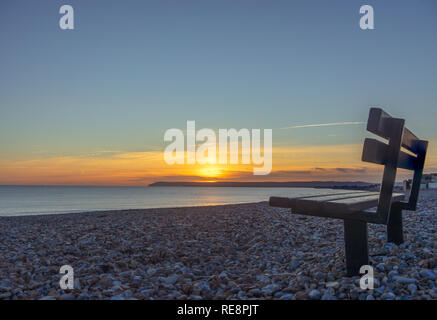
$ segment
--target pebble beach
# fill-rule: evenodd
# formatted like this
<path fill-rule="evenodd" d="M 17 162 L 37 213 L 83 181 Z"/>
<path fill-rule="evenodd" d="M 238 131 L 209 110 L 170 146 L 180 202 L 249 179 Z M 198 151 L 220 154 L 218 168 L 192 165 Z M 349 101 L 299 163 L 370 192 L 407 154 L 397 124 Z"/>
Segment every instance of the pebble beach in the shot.
<path fill-rule="evenodd" d="M 105 299 L 118 300 L 141 299 L 270 299 L 293 300 L 311 299 L 316 300 L 386 300 L 437 299 L 437 190 L 423 190 L 417 212 L 404 212 L 404 243 L 399 246 L 386 242 L 386 230 L 384 226 L 369 224 L 369 249 L 371 264 L 374 268 L 375 281 L 373 290 L 360 290 L 359 277 L 345 277 L 343 221 L 294 215 L 285 209 L 269 207 L 267 202 L 248 204 L 162 209 L 127 210 L 35 216 L 0 217 L 0 299 L 20 300 L 25 299 Z M 68 264 L 74 268 L 74 290 L 62 290 L 59 285 L 60 267 Z"/>

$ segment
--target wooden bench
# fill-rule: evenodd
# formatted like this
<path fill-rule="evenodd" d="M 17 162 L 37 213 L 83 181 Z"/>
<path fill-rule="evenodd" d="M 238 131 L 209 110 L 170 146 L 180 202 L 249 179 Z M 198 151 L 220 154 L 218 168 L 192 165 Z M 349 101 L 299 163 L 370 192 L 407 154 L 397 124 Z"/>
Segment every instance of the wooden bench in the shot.
<path fill-rule="evenodd" d="M 271 197 L 269 202 L 272 207 L 291 208 L 291 213 L 296 214 L 331 218 L 344 219 L 345 252 L 347 275 L 352 276 L 359 275 L 360 266 L 369 265 L 367 223 L 383 224 L 387 226 L 387 241 L 399 244 L 403 242 L 402 219 L 402 210 L 416 210 L 417 203 L 428 142 L 418 138 L 404 126 L 406 120 L 392 117 L 379 108 L 371 108 L 367 124 L 367 130 L 386 140 L 387 143 L 374 139 L 366 138 L 363 145 L 362 161 L 384 165 L 383 177 L 379 192 L 336 190 L 317 196 L 312 195 L 294 198 Z M 407 201 L 404 201 L 404 194 L 393 193 L 396 175 L 398 167 L 413 171 L 414 175 L 410 193 Z M 368 210 L 374 208 L 377 210 Z"/>

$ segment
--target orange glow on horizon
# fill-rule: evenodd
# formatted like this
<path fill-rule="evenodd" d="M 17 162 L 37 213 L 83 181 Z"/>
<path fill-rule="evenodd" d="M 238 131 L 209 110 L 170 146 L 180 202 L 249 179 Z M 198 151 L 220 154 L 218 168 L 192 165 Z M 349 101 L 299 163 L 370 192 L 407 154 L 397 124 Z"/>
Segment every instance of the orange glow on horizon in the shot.
<path fill-rule="evenodd" d="M 127 153 L 120 153 L 109 156 L 82 156 L 45 157 L 17 160 L 10 160 L 0 159 L 0 185 L 91 185 L 114 186 L 142 186 L 159 181 L 188 181 L 207 182 L 230 181 L 309 181 L 320 180 L 355 181 L 359 180 L 373 182 L 380 180 L 380 166 L 365 163 L 361 161 L 362 144 L 341 145 L 278 147 L 273 148 L 273 169 L 271 174 L 266 176 L 254 176 L 252 171 L 254 166 L 241 164 L 235 165 L 196 164 L 192 165 L 169 165 L 165 163 L 162 152 L 158 151 Z M 437 171 L 437 156 L 430 152 L 425 165 L 425 172 Z"/>

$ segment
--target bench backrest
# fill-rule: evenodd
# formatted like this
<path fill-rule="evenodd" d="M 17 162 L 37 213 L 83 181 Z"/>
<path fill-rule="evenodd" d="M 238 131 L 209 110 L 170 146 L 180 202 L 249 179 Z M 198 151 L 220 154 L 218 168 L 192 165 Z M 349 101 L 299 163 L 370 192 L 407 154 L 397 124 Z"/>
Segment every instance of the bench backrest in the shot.
<path fill-rule="evenodd" d="M 402 209 L 411 210 L 415 210 L 418 198 L 427 148 L 428 142 L 417 138 L 411 131 L 406 128 L 404 119 L 394 118 L 389 115 L 380 108 L 371 108 L 369 114 L 367 125 L 367 130 L 387 140 L 387 144 L 378 140 L 366 138 L 364 142 L 362 158 L 363 161 L 384 165 L 383 179 L 382 180 L 379 201 L 377 209 L 377 213 L 383 223 L 387 223 L 388 221 L 392 205 L 400 205 Z M 408 201 L 394 204 L 391 200 L 396 176 L 397 168 L 401 168 L 414 171 L 413 181 Z M 402 151 L 402 147 L 410 152 Z"/>

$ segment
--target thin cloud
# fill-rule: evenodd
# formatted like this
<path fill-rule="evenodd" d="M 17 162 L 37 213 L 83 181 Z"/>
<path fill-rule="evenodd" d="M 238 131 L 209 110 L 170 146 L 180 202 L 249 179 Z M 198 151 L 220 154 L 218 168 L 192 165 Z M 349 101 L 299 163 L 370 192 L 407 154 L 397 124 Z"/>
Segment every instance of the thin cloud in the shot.
<path fill-rule="evenodd" d="M 305 128 L 316 127 L 325 127 L 338 126 L 357 125 L 361 125 L 366 123 L 364 122 L 337 122 L 335 123 L 330 123 L 314 124 L 310 124 L 302 125 L 292 126 L 281 128 L 282 130 L 291 129 Z"/>

